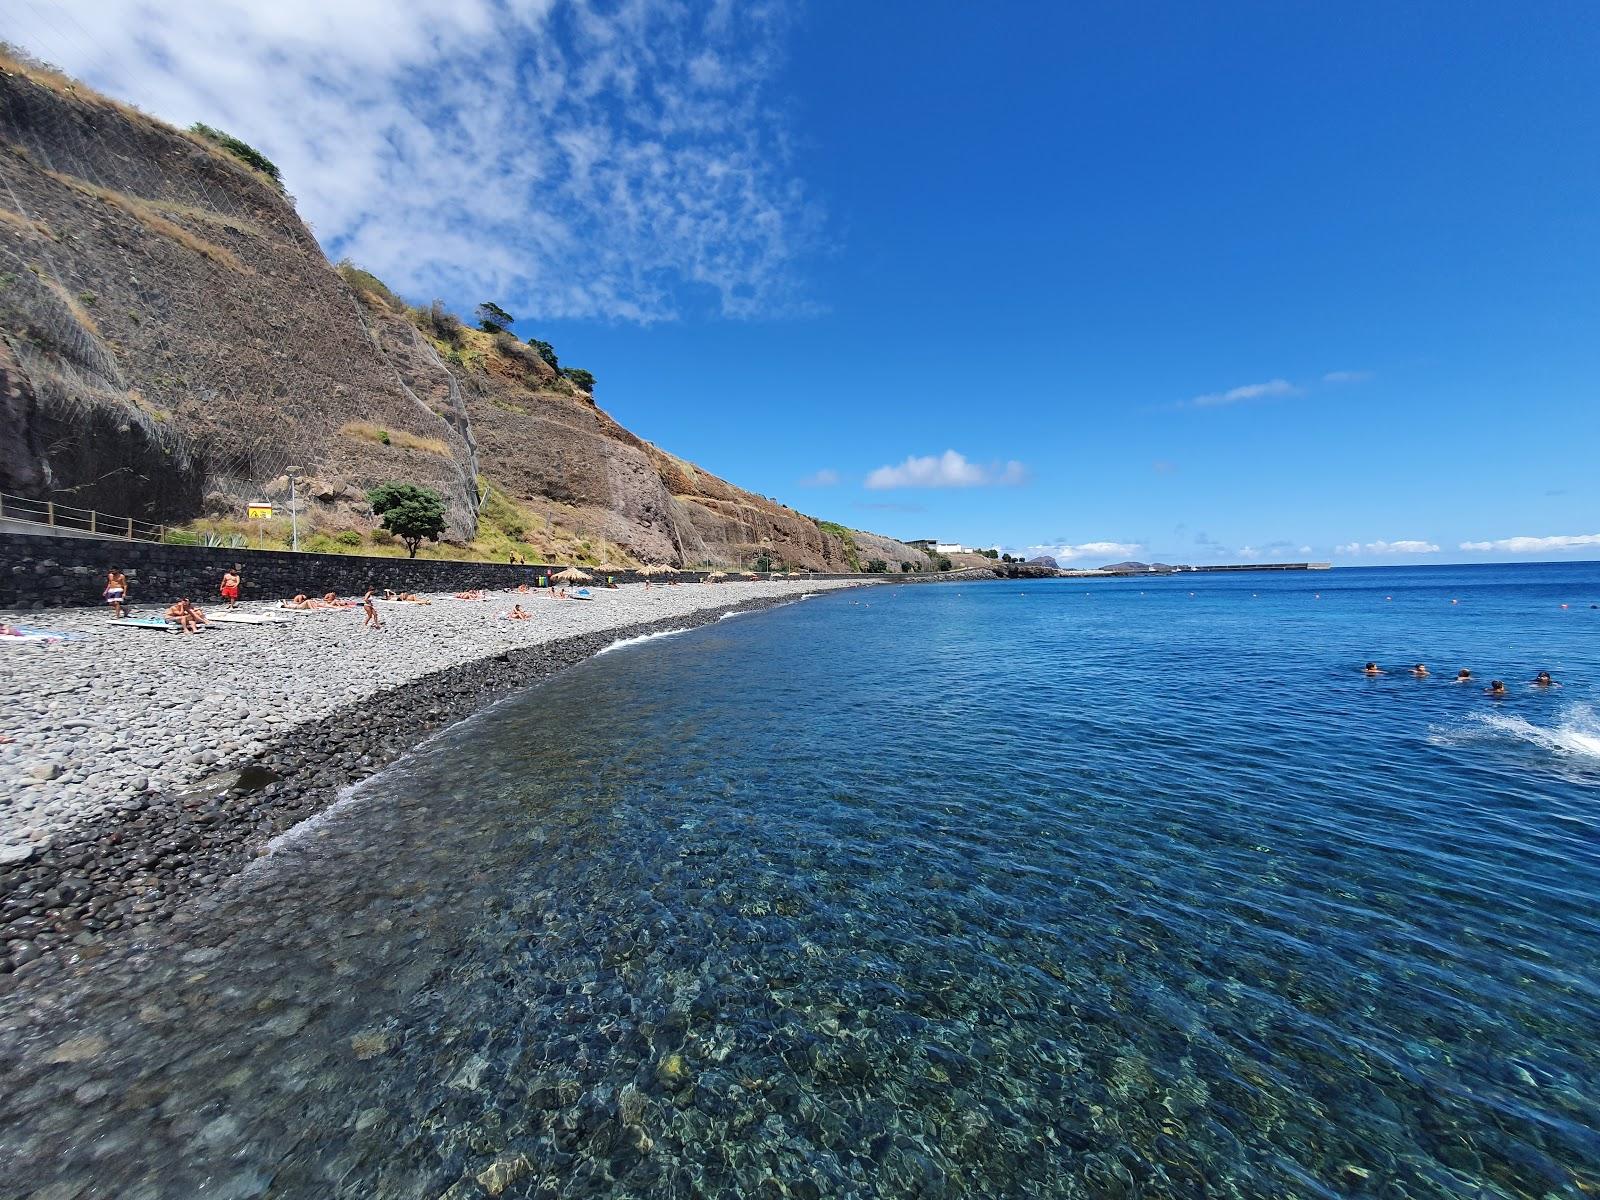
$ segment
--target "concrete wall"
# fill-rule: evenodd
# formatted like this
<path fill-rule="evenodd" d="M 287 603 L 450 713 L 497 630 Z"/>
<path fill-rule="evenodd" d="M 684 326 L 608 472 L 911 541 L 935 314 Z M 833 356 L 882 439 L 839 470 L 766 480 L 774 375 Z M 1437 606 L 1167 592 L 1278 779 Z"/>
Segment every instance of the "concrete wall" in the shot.
<path fill-rule="evenodd" d="M 132 607 L 164 607 L 182 595 L 203 604 L 216 600 L 222 573 L 235 563 L 242 565 L 242 600 L 278 600 L 300 593 L 316 596 L 332 591 L 342 596 L 361 596 L 367 589 L 424 592 L 451 592 L 478 588 L 507 589 L 559 570 L 560 566 L 478 563 L 165 545 L 156 543 L 41 536 L 0 532 L 0 609 L 26 609 L 99 605 L 107 571 L 115 567 L 127 573 Z M 671 577 L 683 582 L 700 582 L 704 573 L 687 572 Z M 636 581 L 639 577 L 628 571 L 614 574 L 618 583 Z"/>

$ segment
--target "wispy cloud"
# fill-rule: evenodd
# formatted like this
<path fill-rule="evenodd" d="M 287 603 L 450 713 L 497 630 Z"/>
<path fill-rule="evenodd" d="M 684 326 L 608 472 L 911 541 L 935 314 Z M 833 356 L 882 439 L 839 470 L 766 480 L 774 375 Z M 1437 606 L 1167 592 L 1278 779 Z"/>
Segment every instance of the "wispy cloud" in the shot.
<path fill-rule="evenodd" d="M 1374 376 L 1370 371 L 1341 370 L 1328 372 L 1320 376 L 1315 385 L 1301 385 L 1284 378 L 1276 378 L 1263 382 L 1246 384 L 1223 391 L 1202 394 L 1174 406 L 1180 408 L 1216 408 L 1254 401 L 1304 396 L 1313 390 L 1316 385 L 1328 386 L 1351 385 L 1370 381 Z"/>
<path fill-rule="evenodd" d="M 1585 535 L 1522 536 L 1486 541 L 1470 541 L 1460 543 L 1460 549 L 1477 552 L 1500 552 L 1521 554 L 1571 550 L 1600 547 L 1600 533 Z"/>
<path fill-rule="evenodd" d="M 822 468 L 798 481 L 802 487 L 828 487 L 837 485 L 840 481 L 840 475 L 837 470 L 830 468 Z"/>
<path fill-rule="evenodd" d="M 866 488 L 877 490 L 900 488 L 950 488 L 1022 484 L 1027 481 L 1027 468 L 1015 460 L 1002 463 L 981 464 L 970 462 L 963 454 L 948 449 L 943 455 L 910 456 L 897 466 L 884 465 L 869 473 L 865 481 Z"/>
<path fill-rule="evenodd" d="M 1038 545 L 1026 547 L 1028 557 L 1047 555 L 1056 559 L 1058 563 L 1084 559 L 1119 560 L 1130 559 L 1142 549 L 1142 544 L 1110 541 L 1098 541 L 1077 544 Z"/>
<path fill-rule="evenodd" d="M 1337 546 L 1335 552 L 1341 555 L 1381 555 L 1428 554 L 1440 552 L 1441 546 L 1419 539 L 1403 539 L 1391 541 L 1380 540 L 1363 544 L 1355 542 Z"/>
<path fill-rule="evenodd" d="M 705 308 L 735 318 L 807 310 L 796 266 L 819 232 L 818 213 L 789 161 L 783 98 L 771 93 L 791 15 L 787 3 L 734 4 L 721 0 L 412 0 L 400 5 L 376 0 L 126 0 L 53 0 L 7 9 L 6 37 L 108 92 L 182 126 L 202 120 L 253 143 L 275 161 L 330 256 L 349 255 L 413 300 L 441 297 L 464 306 L 491 297 L 521 317 L 598 317 L 651 323 Z"/>
<path fill-rule="evenodd" d="M 1169 460 L 1155 460 L 1152 464 L 1152 469 L 1154 473 L 1161 475 L 1174 474 L 1177 470 L 1177 465 L 1173 462 Z"/>
<path fill-rule="evenodd" d="M 1188 402 L 1191 407 L 1219 407 L 1253 400 L 1299 396 L 1303 390 L 1285 379 L 1276 378 L 1265 382 L 1248 384 L 1222 391 L 1195 396 Z"/>

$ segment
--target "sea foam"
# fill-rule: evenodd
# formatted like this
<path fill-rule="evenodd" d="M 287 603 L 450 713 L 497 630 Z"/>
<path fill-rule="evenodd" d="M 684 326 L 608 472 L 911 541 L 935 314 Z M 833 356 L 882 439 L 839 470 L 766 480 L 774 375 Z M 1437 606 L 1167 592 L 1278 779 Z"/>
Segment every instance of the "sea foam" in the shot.
<path fill-rule="evenodd" d="M 1562 713 L 1554 725 L 1539 725 L 1516 713 L 1484 712 L 1471 714 L 1464 725 L 1446 730 L 1436 730 L 1433 740 L 1440 744 L 1460 744 L 1490 740 L 1525 744 L 1565 758 L 1585 760 L 1584 765 L 1600 765 L 1600 716 L 1589 704 L 1575 704 Z"/>
<path fill-rule="evenodd" d="M 644 643 L 689 631 L 681 628 L 660 631 L 614 641 L 597 652 L 596 656 L 605 654 L 615 650 L 630 646 Z"/>

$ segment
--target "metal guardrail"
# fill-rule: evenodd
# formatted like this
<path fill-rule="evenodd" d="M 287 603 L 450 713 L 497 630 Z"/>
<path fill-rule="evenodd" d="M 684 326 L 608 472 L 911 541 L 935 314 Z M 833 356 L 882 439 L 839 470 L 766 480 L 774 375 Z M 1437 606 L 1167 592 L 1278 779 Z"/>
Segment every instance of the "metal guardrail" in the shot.
<path fill-rule="evenodd" d="M 93 536 L 131 540 L 163 541 L 167 531 L 164 524 L 155 524 L 132 518 L 101 513 L 95 510 L 66 505 L 52 500 L 37 500 L 0 492 L 0 520 L 22 521 Z"/>

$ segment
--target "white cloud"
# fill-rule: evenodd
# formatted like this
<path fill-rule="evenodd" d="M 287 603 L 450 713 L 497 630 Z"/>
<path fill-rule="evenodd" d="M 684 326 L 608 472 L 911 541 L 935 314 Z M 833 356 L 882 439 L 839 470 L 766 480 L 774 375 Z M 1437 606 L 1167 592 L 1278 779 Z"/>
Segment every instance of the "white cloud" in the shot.
<path fill-rule="evenodd" d="M 882 466 L 869 473 L 865 481 L 866 488 L 877 490 L 895 488 L 934 488 L 1015 485 L 1027 482 L 1027 468 L 1015 460 L 985 465 L 970 462 L 959 452 L 948 450 L 939 456 L 910 456 L 897 466 Z"/>
<path fill-rule="evenodd" d="M 1303 556 L 1308 556 L 1313 553 L 1313 548 L 1308 545 L 1303 545 L 1298 548 L 1298 553 Z"/>
<path fill-rule="evenodd" d="M 1129 560 L 1142 549 L 1141 544 L 1109 541 L 1099 541 L 1079 544 L 1041 545 L 1026 547 L 1027 557 L 1047 555 L 1056 559 L 1058 563 L 1090 558 L 1109 560 Z"/>
<path fill-rule="evenodd" d="M 1322 383 L 1330 385 L 1353 384 L 1368 382 L 1374 377 L 1372 371 L 1334 371 L 1325 373 L 1321 378 Z"/>
<path fill-rule="evenodd" d="M 822 468 L 800 480 L 800 485 L 806 487 L 825 487 L 837 485 L 840 481 L 840 475 L 838 471 L 831 468 Z"/>
<path fill-rule="evenodd" d="M 1342 555 L 1359 555 L 1430 554 L 1439 552 L 1442 547 L 1423 540 L 1411 539 L 1390 541 L 1380 540 L 1364 544 L 1353 542 L 1335 547 L 1335 553 Z"/>
<path fill-rule="evenodd" d="M 1518 553 L 1532 553 L 1600 547 L 1600 533 L 1585 535 L 1557 535 L 1540 537 L 1522 536 L 1490 541 L 1460 542 L 1460 549 L 1470 551 Z"/>
<path fill-rule="evenodd" d="M 795 264 L 817 235 L 817 214 L 789 165 L 782 99 L 769 94 L 790 17 L 787 3 L 733 5 L 714 0 L 409 0 L 401 5 L 381 0 L 124 0 L 53 0 L 6 9 L 6 37 L 110 94 L 184 127 L 197 119 L 234 133 L 272 157 L 330 256 L 349 255 L 411 299 L 442 298 L 464 308 L 491 297 L 522 318 L 596 317 L 653 322 L 705 307 L 736 317 L 803 311 Z"/>
<path fill-rule="evenodd" d="M 1244 385 L 1221 392 L 1198 395 L 1189 402 L 1193 407 L 1215 407 L 1259 399 L 1288 397 L 1300 395 L 1302 390 L 1287 380 L 1278 378 L 1264 382 Z"/>

